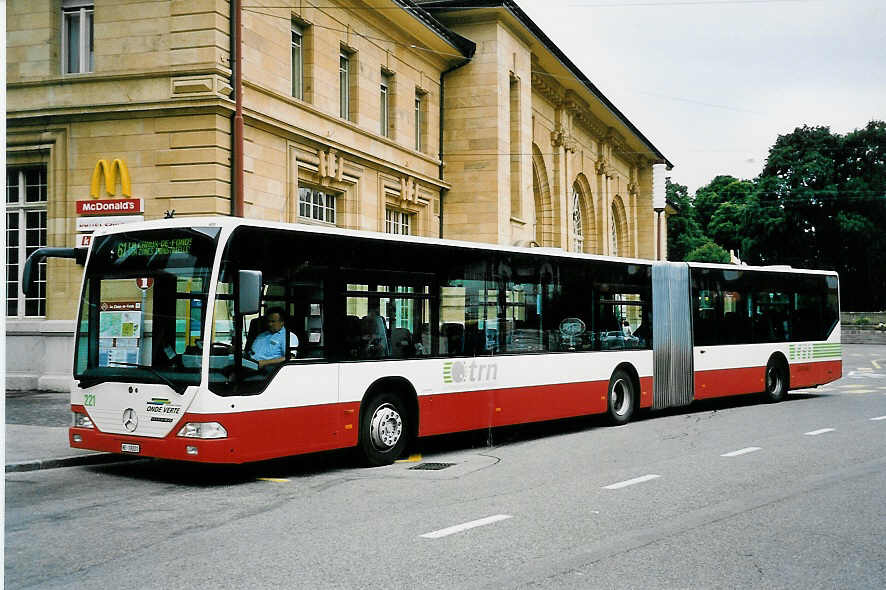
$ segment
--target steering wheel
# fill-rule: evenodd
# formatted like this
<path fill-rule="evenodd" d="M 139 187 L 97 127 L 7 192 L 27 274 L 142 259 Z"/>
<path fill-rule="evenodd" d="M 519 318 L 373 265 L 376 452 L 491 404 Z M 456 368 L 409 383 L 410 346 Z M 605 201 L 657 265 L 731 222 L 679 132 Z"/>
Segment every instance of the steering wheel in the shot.
<path fill-rule="evenodd" d="M 210 354 L 213 356 L 227 356 L 233 354 L 233 348 L 231 344 L 220 342 L 212 342 L 210 350 Z"/>

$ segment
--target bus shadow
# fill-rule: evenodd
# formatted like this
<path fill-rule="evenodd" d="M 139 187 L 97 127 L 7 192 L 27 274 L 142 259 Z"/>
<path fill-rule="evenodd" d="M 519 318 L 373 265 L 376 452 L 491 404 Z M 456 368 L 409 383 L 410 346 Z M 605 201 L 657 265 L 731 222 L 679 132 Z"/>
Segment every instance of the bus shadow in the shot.
<path fill-rule="evenodd" d="M 361 462 L 355 449 L 345 449 L 269 460 L 244 464 L 204 464 L 155 459 L 136 460 L 86 467 L 92 471 L 107 475 L 164 484 L 206 488 L 253 483 L 257 480 L 282 478 L 300 478 L 326 474 L 341 470 L 358 470 L 370 469 Z M 403 456 L 431 456 L 457 452 L 478 451 L 551 437 L 567 435 L 609 426 L 605 416 L 593 415 L 523 424 L 428 437 L 414 441 Z M 695 401 L 691 405 L 654 411 L 644 410 L 634 416 L 632 423 L 642 423 L 656 418 L 703 413 L 767 404 L 760 396 L 744 395 Z M 783 403 L 791 403 L 827 396 L 828 393 L 804 392 L 790 394 Z"/>
<path fill-rule="evenodd" d="M 308 477 L 347 468 L 360 467 L 352 450 L 337 450 L 242 464 L 208 464 L 159 459 L 134 460 L 87 467 L 91 471 L 105 475 L 161 484 L 203 488 L 210 488 L 253 483 L 257 480 L 293 477 Z"/>
<path fill-rule="evenodd" d="M 642 421 L 660 417 L 692 414 L 753 406 L 765 406 L 770 405 L 761 394 L 747 394 L 741 395 L 701 400 L 697 400 L 688 406 L 673 407 L 660 410 L 644 410 L 639 416 L 635 416 L 634 421 Z M 781 403 L 783 404 L 828 396 L 827 392 L 817 393 L 805 391 L 801 393 L 790 393 Z"/>

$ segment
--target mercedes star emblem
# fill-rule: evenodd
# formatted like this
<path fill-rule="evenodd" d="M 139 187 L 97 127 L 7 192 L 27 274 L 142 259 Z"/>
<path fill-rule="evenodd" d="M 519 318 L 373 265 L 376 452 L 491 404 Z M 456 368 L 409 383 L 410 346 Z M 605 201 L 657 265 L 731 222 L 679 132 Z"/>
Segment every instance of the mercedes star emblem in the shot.
<path fill-rule="evenodd" d="M 138 418 L 133 408 L 127 408 L 123 413 L 123 426 L 128 432 L 132 432 L 136 430 L 138 423 Z"/>

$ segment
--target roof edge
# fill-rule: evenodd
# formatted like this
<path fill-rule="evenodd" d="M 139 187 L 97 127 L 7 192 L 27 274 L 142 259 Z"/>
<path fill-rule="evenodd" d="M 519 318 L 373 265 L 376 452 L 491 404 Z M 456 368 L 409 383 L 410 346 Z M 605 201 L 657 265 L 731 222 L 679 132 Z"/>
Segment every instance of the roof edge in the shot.
<path fill-rule="evenodd" d="M 562 64 L 568 70 L 620 121 L 657 156 L 671 169 L 673 165 L 664 155 L 590 80 L 559 48 L 525 12 L 512 0 L 476 0 L 466 4 L 463 0 L 416 0 L 414 1 L 429 12 L 453 12 L 481 8 L 503 8 L 526 27 Z"/>
<path fill-rule="evenodd" d="M 475 53 L 476 49 L 476 44 L 472 41 L 462 36 L 451 30 L 438 20 L 429 12 L 412 0 L 393 0 L 393 2 L 414 16 L 437 34 L 460 51 L 465 59 L 471 59 Z"/>

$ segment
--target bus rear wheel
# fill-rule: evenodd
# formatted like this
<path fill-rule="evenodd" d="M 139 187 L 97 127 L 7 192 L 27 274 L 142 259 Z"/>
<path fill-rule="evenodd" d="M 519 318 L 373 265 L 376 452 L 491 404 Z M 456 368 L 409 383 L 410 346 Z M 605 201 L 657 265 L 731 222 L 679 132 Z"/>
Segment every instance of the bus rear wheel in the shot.
<path fill-rule="evenodd" d="M 787 381 L 787 372 L 784 364 L 776 358 L 771 358 L 767 365 L 765 376 L 765 396 L 766 400 L 772 403 L 776 403 L 785 399 L 788 386 Z"/>
<path fill-rule="evenodd" d="M 620 425 L 625 424 L 630 420 L 633 415 L 635 407 L 635 390 L 634 383 L 630 375 L 622 369 L 618 369 L 613 374 L 609 383 L 607 399 L 607 418 L 610 424 L 615 425 Z"/>
<path fill-rule="evenodd" d="M 407 444 L 410 432 L 407 413 L 403 403 L 396 395 L 384 393 L 370 399 L 361 417 L 359 440 L 359 446 L 363 459 L 368 466 L 380 466 L 392 464 L 403 452 Z"/>

